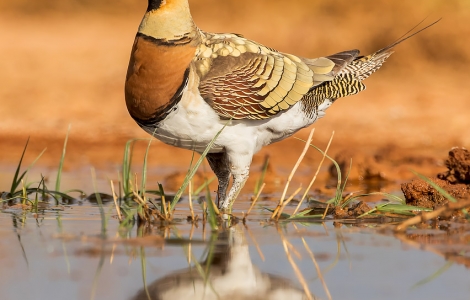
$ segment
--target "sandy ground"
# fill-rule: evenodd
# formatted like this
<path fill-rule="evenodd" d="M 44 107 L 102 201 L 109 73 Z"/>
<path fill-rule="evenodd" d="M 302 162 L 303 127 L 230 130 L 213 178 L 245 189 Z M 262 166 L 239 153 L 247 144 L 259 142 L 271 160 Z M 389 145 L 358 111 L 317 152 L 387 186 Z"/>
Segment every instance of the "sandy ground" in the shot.
<path fill-rule="evenodd" d="M 469 119 L 470 106 L 469 67 L 470 4 L 466 1 L 420 0 L 409 2 L 358 0 L 353 7 L 348 1 L 290 1 L 287 8 L 285 1 L 261 0 L 256 1 L 240 0 L 236 1 L 194 0 L 190 2 L 196 24 L 205 31 L 236 32 L 276 49 L 306 57 L 315 57 L 355 48 L 367 54 L 394 41 L 428 15 L 425 23 L 443 17 L 440 23 L 401 45 L 380 71 L 365 82 L 369 89 L 358 95 L 340 100 L 328 110 L 326 117 L 315 124 L 314 143 L 323 148 L 334 130 L 335 136 L 330 153 L 353 157 L 356 179 L 365 177 L 361 164 L 372 165 L 380 176 L 393 180 L 402 179 L 410 166 L 430 165 L 438 169 L 452 146 L 470 146 Z M 130 138 L 147 137 L 127 114 L 123 94 L 124 79 L 130 50 L 136 30 L 147 3 L 143 0 L 135 4 L 131 1 L 44 1 L 36 3 L 21 0 L 14 3 L 0 0 L 0 34 L 2 42 L 0 49 L 0 165 L 5 166 L 16 164 L 28 135 L 31 139 L 26 161 L 30 162 L 44 147 L 49 149 L 38 163 L 48 166 L 57 164 L 68 125 L 72 124 L 67 155 L 67 168 L 71 170 L 87 165 L 103 168 L 116 165 L 121 159 L 125 143 Z M 268 147 L 255 157 L 253 169 L 259 169 L 265 155 L 270 154 L 274 172 L 285 174 L 292 167 L 304 144 L 291 138 Z M 191 155 L 189 151 L 174 149 L 159 142 L 154 142 L 150 165 L 187 168 Z M 302 168 L 307 173 L 318 157 L 310 153 Z M 309 131 L 304 130 L 296 136 L 305 137 Z"/>

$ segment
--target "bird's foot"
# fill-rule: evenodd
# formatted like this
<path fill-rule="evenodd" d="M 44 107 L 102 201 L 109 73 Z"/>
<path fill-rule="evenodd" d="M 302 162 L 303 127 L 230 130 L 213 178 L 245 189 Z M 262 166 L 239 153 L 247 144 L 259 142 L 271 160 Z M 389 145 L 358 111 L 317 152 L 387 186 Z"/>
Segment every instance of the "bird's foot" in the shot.
<path fill-rule="evenodd" d="M 239 194 L 245 183 L 248 178 L 248 172 L 245 172 L 247 173 L 232 176 L 234 177 L 234 178 L 232 186 L 228 194 L 222 202 L 219 208 L 223 211 L 231 211 L 232 206 Z"/>

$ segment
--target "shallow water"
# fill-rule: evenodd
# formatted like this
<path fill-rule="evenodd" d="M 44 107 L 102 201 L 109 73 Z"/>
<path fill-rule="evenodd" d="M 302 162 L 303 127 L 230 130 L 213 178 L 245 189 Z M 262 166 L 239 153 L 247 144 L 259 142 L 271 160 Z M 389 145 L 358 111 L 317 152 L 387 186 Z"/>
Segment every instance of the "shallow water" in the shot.
<path fill-rule="evenodd" d="M 255 294 L 262 299 L 306 298 L 303 280 L 312 296 L 328 300 L 325 288 L 318 276 L 310 251 L 318 264 L 327 287 L 333 299 L 440 299 L 444 298 L 467 299 L 470 291 L 470 279 L 468 267 L 446 259 L 443 255 L 450 247 L 430 248 L 408 238 L 410 233 L 432 236 L 439 230 L 409 231 L 408 235 L 396 236 L 378 233 L 375 225 L 339 226 L 331 221 L 323 223 L 285 223 L 273 224 L 268 222 L 269 213 L 259 207 L 273 206 L 272 202 L 260 203 L 244 225 L 240 223 L 216 235 L 211 235 L 209 226 L 193 226 L 185 220 L 188 212 L 184 203 L 178 204 L 177 218 L 180 223 L 167 227 L 138 228 L 136 224 L 131 228 L 119 230 L 119 223 L 113 216 L 112 206 L 105 206 L 108 217 L 104 239 L 102 233 L 102 220 L 97 206 L 85 201 L 80 205 L 54 207 L 38 215 L 13 209 L 4 210 L 0 215 L 0 261 L 3 270 L 0 274 L 1 299 L 148 299 L 144 286 L 145 281 L 150 299 L 181 299 L 205 294 L 205 299 L 216 299 L 214 291 L 220 296 L 236 299 L 253 299 Z M 194 261 L 204 261 L 209 252 L 213 258 L 208 273 L 209 284 L 205 285 Z M 453 251 L 468 261 L 469 244 L 453 243 Z M 235 208 L 235 216 L 247 210 L 247 204 L 239 203 Z M 173 239 L 179 237 L 194 241 L 190 243 Z M 138 236 L 152 236 L 155 238 L 131 239 Z M 187 263 L 189 250 L 192 255 L 191 262 Z M 289 260 L 284 245 L 296 266 Z M 164 236 L 166 240 L 157 240 L 156 236 Z"/>

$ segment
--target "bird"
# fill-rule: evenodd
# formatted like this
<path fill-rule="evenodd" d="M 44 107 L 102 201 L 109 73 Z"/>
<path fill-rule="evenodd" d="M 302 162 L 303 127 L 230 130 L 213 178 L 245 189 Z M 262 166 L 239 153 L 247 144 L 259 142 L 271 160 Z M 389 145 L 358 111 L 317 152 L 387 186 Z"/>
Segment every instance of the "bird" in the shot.
<path fill-rule="evenodd" d="M 248 177 L 253 155 L 263 147 L 286 138 L 323 117 L 327 108 L 339 98 L 356 94 L 366 89 L 363 81 L 380 68 L 398 44 L 438 22 L 437 21 L 411 34 L 406 35 L 397 41 L 369 55 L 361 56 L 359 50 L 349 50 L 318 58 L 305 58 L 278 51 L 246 38 L 239 34 L 206 32 L 198 28 L 192 18 L 188 0 L 148 0 L 147 9 L 140 24 L 132 48 L 125 83 L 125 100 L 129 114 L 143 130 L 167 144 L 201 153 L 211 144 L 206 159 L 218 179 L 217 198 L 219 208 L 225 211 L 229 210 L 243 187 Z M 231 176 L 232 184 L 227 194 Z"/>
<path fill-rule="evenodd" d="M 162 300 L 171 299 L 221 299 L 229 297 L 233 299 L 250 299 L 259 300 L 264 299 L 268 300 L 283 299 L 320 299 L 308 291 L 297 288 L 291 278 L 286 278 L 264 272 L 258 268 L 251 258 L 248 244 L 241 224 L 229 227 L 217 234 L 217 239 L 211 239 L 207 248 L 205 259 L 197 264 L 198 268 L 194 266 L 173 272 L 154 281 L 138 292 L 132 299 L 137 300 L 158 299 Z M 199 267 L 206 271 L 201 274 Z M 311 297 L 307 298 L 307 293 Z"/>

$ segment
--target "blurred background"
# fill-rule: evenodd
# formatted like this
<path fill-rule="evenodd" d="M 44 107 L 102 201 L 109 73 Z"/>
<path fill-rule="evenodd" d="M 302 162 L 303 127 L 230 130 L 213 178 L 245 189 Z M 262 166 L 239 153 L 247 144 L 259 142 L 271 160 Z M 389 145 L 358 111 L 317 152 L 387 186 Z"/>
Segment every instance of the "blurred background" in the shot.
<path fill-rule="evenodd" d="M 341 99 L 328 110 L 326 117 L 315 124 L 314 142 L 324 148 L 332 131 L 336 132 L 331 151 L 336 153 L 345 149 L 366 153 L 385 147 L 445 155 L 451 146 L 469 146 L 470 78 L 470 0 L 422 0 L 408 1 L 374 0 L 349 0 L 235 0 L 189 0 L 196 25 L 205 31 L 238 33 L 278 50 L 306 57 L 316 57 L 356 48 L 368 54 L 393 42 L 425 18 L 424 25 L 442 17 L 438 24 L 398 46 L 395 53 L 379 71 L 366 81 L 367 90 L 355 96 Z M 147 5 L 146 0 L 18 0 L 12 1 L 0 0 L 0 162 L 16 162 L 27 138 L 31 137 L 30 147 L 40 149 L 49 147 L 42 163 L 56 162 L 69 124 L 72 124 L 68 153 L 77 164 L 101 164 L 105 161 L 120 161 L 125 141 L 130 138 L 147 136 L 128 115 L 124 102 L 123 87 L 130 51 L 136 30 Z M 263 153 L 292 153 L 295 161 L 303 146 L 300 142 L 290 139 L 267 148 Z M 167 163 L 177 163 L 182 157 L 174 158 L 174 150 L 159 143 L 159 156 L 171 155 Z M 190 151 L 179 150 L 184 157 L 190 157 Z M 305 130 L 298 135 L 307 135 Z"/>

